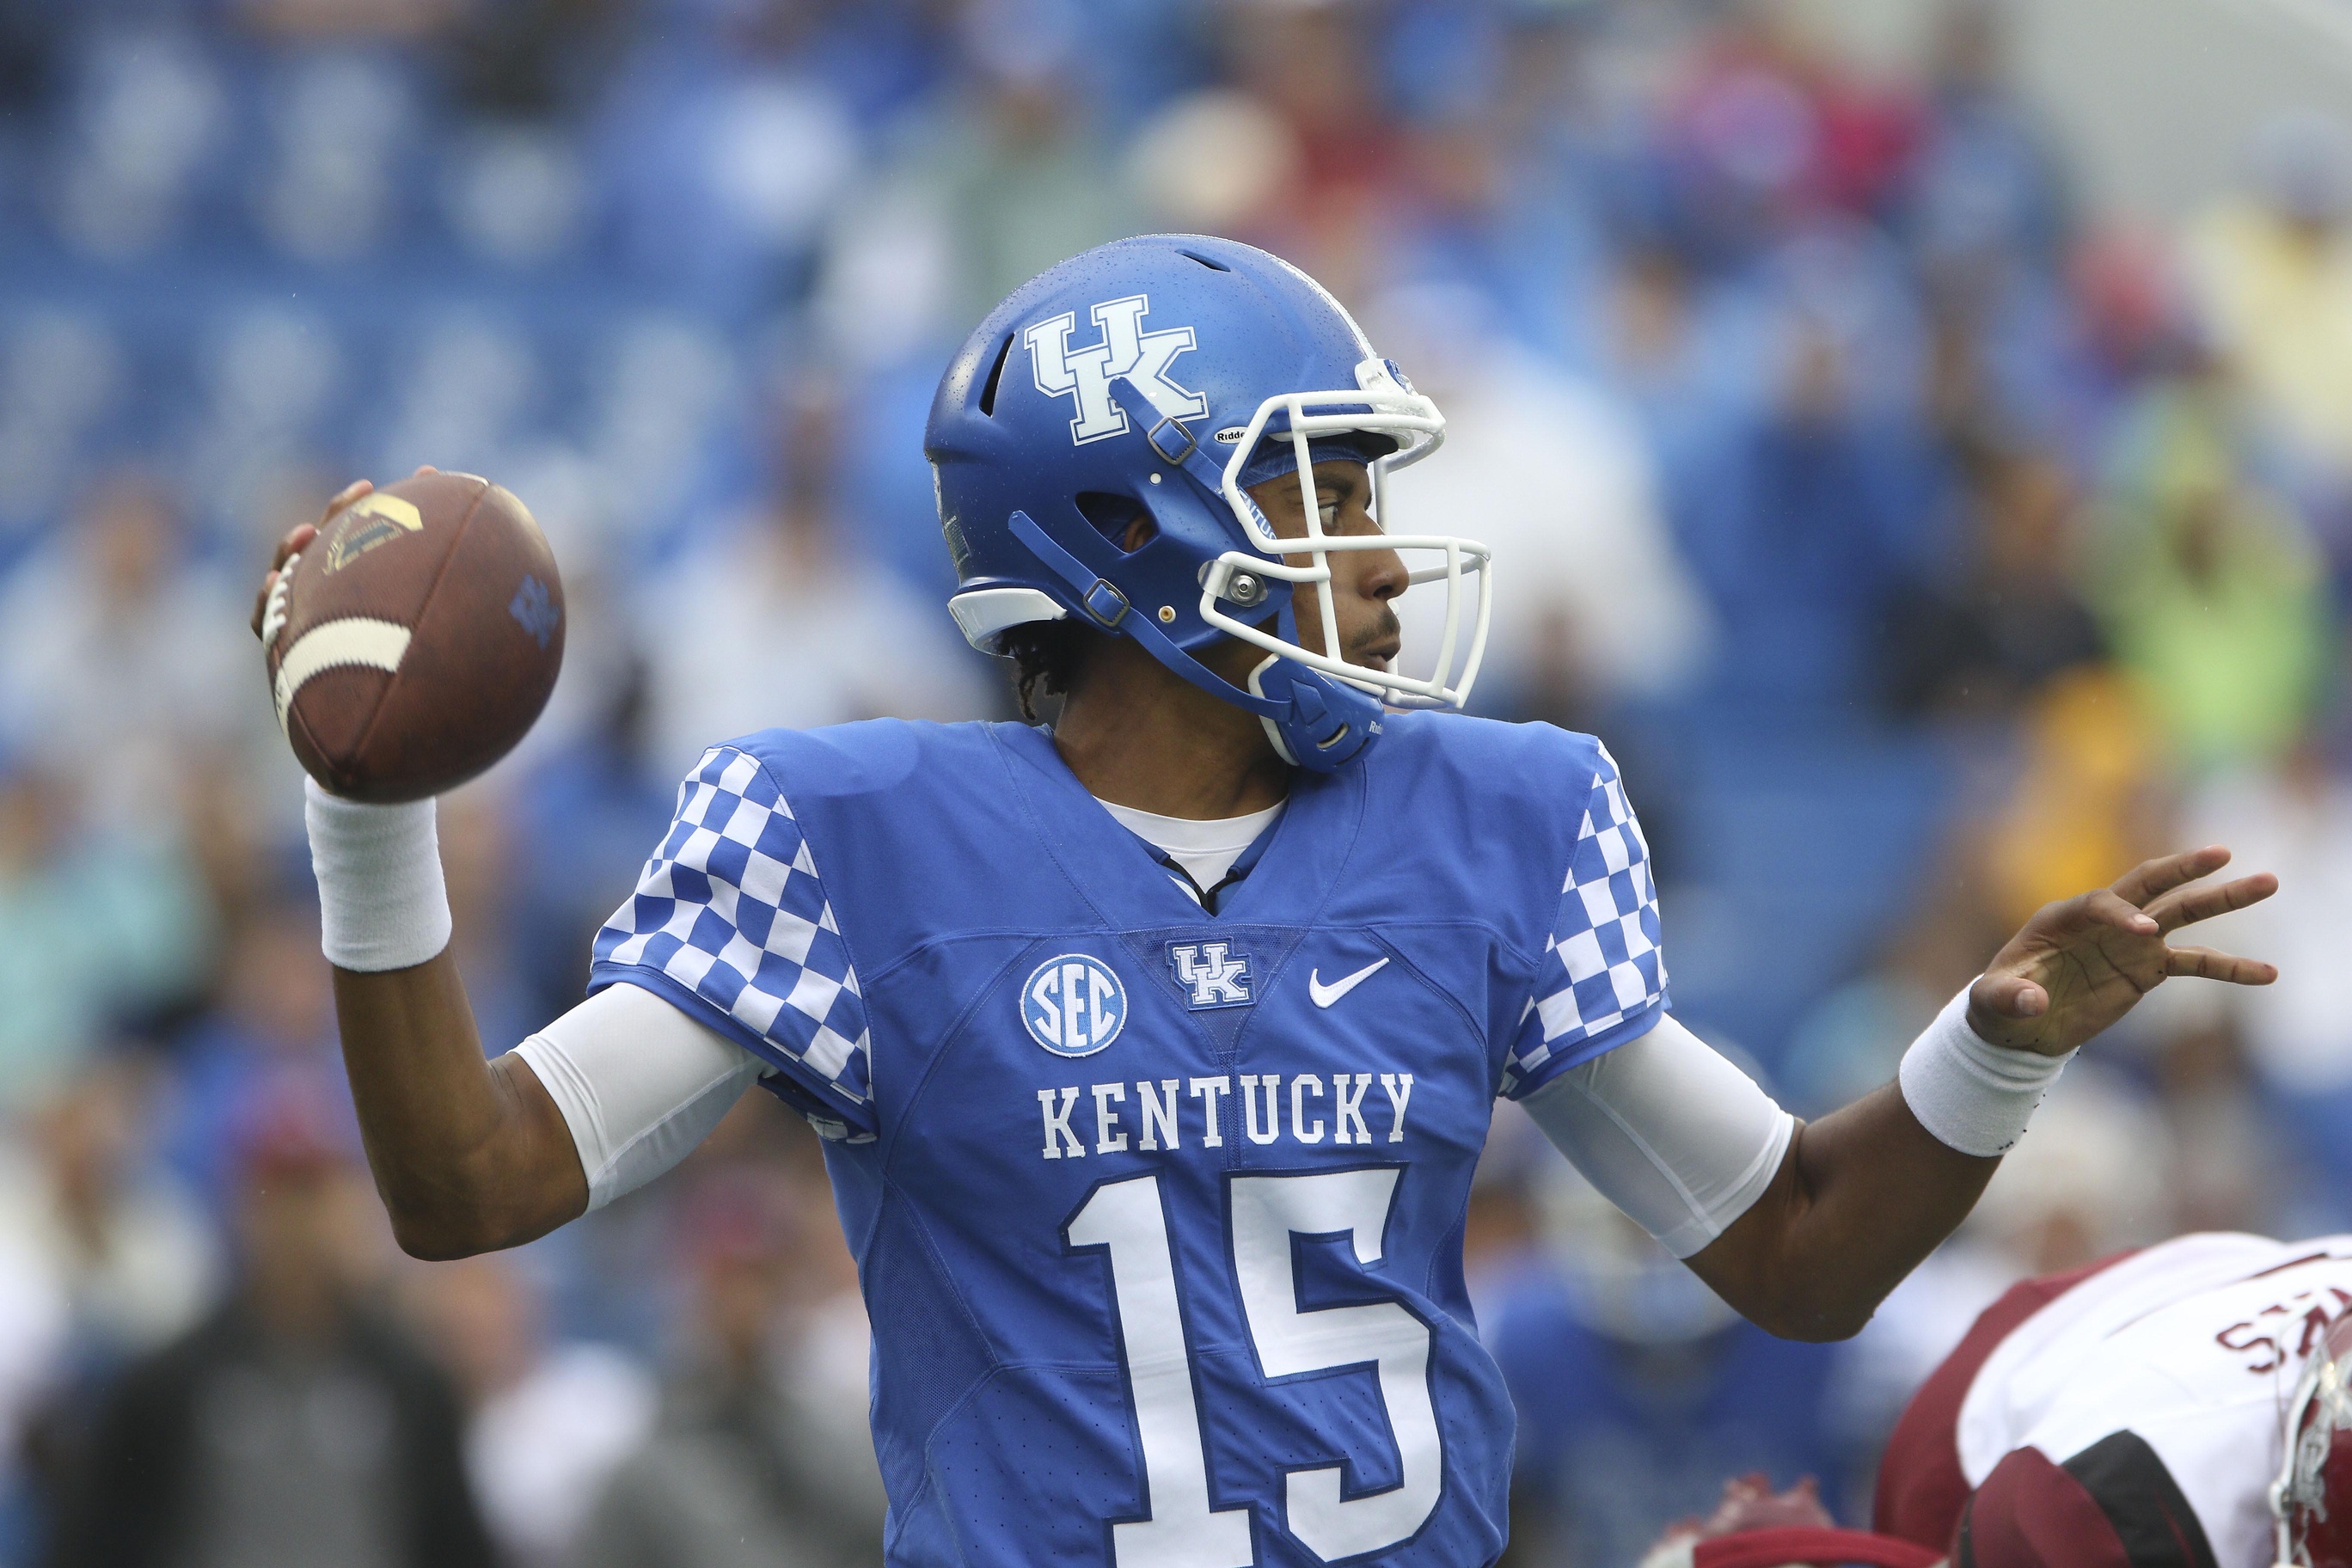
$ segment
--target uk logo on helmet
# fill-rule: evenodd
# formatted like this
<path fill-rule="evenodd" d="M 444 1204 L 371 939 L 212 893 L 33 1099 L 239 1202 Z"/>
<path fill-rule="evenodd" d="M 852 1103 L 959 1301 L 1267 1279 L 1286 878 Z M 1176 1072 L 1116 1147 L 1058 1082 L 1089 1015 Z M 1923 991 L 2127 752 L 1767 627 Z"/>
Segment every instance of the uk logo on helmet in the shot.
<path fill-rule="evenodd" d="M 1081 445 L 1127 433 L 1129 418 L 1112 394 L 1113 384 L 1124 379 L 1136 388 L 1163 419 L 1184 421 L 1207 414 L 1207 399 L 1172 381 L 1168 373 L 1177 355 L 1195 348 L 1194 330 L 1190 325 L 1144 332 L 1141 324 L 1150 309 L 1148 295 L 1139 294 L 1094 304 L 1088 314 L 1103 336 L 1098 343 L 1073 352 L 1067 342 L 1075 328 L 1075 312 L 1064 312 L 1026 328 L 1022 339 L 1031 357 L 1034 384 L 1046 395 L 1075 397 L 1077 416 L 1069 422 L 1074 444 Z"/>
<path fill-rule="evenodd" d="M 1089 1056 L 1110 1046 L 1124 1026 L 1129 1002 L 1121 980 L 1107 964 L 1087 954 L 1067 953 L 1048 960 L 1034 970 L 1021 989 L 1021 1009 L 1024 1021 L 1035 1043 L 1056 1055 L 1072 1058 Z"/>

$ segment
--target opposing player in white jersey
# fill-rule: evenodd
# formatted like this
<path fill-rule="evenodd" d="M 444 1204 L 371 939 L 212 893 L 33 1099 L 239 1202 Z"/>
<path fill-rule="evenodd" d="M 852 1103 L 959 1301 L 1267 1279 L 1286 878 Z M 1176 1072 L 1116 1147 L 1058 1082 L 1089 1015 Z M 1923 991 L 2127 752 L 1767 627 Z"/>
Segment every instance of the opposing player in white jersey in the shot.
<path fill-rule="evenodd" d="M 891 1501 L 885 1559 L 896 1568 L 1307 1568 L 1327 1562 L 1472 1568 L 1503 1551 L 1514 1419 L 1499 1372 L 1475 1335 L 1463 1268 L 1464 1215 L 1496 1098 L 1516 1098 L 1603 1190 L 1756 1321 L 1793 1337 L 1845 1335 L 1966 1214 L 2063 1058 L 2170 975 L 2267 984 L 2270 965 L 2166 942 L 2168 933 L 2270 893 L 2267 876 L 2208 885 L 2225 851 L 2172 856 L 2037 915 L 1906 1057 L 1900 1080 L 1806 1128 L 1670 1016 L 1661 917 L 1633 804 L 1596 738 L 1450 713 L 1465 700 L 1487 625 L 1483 545 L 1393 529 L 1385 475 L 1436 449 L 1444 419 L 1313 280 L 1261 250 L 1204 237 L 1157 235 L 1099 247 L 1032 279 L 979 325 L 942 377 L 927 432 L 962 631 L 1065 700 L 1055 727 L 888 722 L 721 738 L 682 784 L 675 821 L 598 940 L 588 1001 L 488 1063 L 452 960 L 430 805 L 368 807 L 312 792 L 309 822 L 344 1049 L 372 1163 L 404 1246 L 444 1257 L 527 1241 L 660 1173 L 757 1083 L 818 1126 L 874 1328 L 872 1426 Z M 1447 603 L 1432 674 L 1402 673 L 1394 599 L 1418 583 Z"/>
<path fill-rule="evenodd" d="M 2062 1275 L 2021 1283 L 1995 1303 L 1921 1389 L 1899 1423 L 1882 1466 L 1874 1521 L 1880 1532 L 1948 1551 L 1957 1568 L 2352 1568 L 2352 1235 L 2291 1243 L 2237 1234 L 2197 1234 Z"/>

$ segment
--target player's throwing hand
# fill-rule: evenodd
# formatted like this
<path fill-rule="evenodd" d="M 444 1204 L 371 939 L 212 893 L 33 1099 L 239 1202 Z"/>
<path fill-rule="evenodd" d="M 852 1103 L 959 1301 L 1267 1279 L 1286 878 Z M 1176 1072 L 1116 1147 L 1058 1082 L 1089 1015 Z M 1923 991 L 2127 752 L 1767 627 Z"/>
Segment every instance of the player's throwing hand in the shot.
<path fill-rule="evenodd" d="M 2278 975 L 2273 964 L 2199 946 L 2170 947 L 2165 938 L 2182 927 L 2259 902 L 2277 891 L 2277 879 L 2266 871 L 2225 882 L 2193 885 L 2229 864 L 2230 851 L 2216 846 L 2146 861 L 2108 887 L 2045 906 L 2003 947 L 1970 990 L 1969 1026 L 1990 1044 L 2051 1057 L 2064 1056 L 2117 1021 L 2144 994 L 2170 976 L 2191 976 L 2246 985 L 2270 984 Z"/>
<path fill-rule="evenodd" d="M 374 488 L 372 481 L 362 479 L 352 482 L 331 499 L 322 511 L 320 524 L 299 523 L 282 536 L 274 551 L 269 569 L 257 588 L 249 626 L 257 637 L 268 641 L 264 629 L 268 601 L 289 561 L 308 546 L 326 522 Z"/>
<path fill-rule="evenodd" d="M 478 775 L 518 743 L 540 713 L 560 671 L 565 625 L 560 574 L 546 540 L 520 500 L 484 478 L 425 468 L 387 488 L 355 481 L 335 497 L 320 524 L 293 530 L 282 540 L 259 593 L 255 622 L 277 719 L 300 764 L 324 790 L 349 800 L 390 805 L 425 799 Z"/>

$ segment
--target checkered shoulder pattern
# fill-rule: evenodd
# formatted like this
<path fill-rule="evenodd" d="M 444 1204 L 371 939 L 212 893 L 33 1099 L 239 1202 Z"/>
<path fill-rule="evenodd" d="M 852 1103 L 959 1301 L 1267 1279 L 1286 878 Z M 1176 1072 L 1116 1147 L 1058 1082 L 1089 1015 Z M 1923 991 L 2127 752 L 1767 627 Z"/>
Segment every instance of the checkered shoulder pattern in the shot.
<path fill-rule="evenodd" d="M 1517 1042 L 1506 1061 L 1502 1092 L 1516 1099 L 1631 1036 L 1664 1005 L 1666 983 L 1661 926 L 1647 847 L 1611 755 L 1601 747 L 1561 892 L 1558 915 Z"/>
<path fill-rule="evenodd" d="M 734 747 L 711 748 L 681 784 L 671 829 L 642 871 L 635 890 L 595 937 L 593 983 L 626 980 L 666 994 L 780 1069 L 800 1093 L 788 1096 L 826 1136 L 860 1142 L 875 1137 L 866 1012 L 853 967 L 803 832 L 780 788 L 756 758 Z"/>

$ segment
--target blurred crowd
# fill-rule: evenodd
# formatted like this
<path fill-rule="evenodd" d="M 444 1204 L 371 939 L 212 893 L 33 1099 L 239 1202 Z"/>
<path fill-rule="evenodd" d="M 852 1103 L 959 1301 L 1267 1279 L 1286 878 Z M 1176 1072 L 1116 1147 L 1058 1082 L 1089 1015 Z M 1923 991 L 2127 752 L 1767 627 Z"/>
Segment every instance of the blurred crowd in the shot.
<path fill-rule="evenodd" d="M 367 1180 L 335 1045 L 291 760 L 274 729 L 246 615 L 268 542 L 347 479 L 431 464 L 491 474 L 531 504 L 557 547 L 572 609 L 569 665 L 547 718 L 514 758 L 441 806 L 457 946 L 488 1049 L 500 1051 L 579 997 L 592 930 L 622 900 L 702 745 L 761 725 L 1010 714 L 1004 681 L 953 635 L 919 426 L 951 345 L 1011 286 L 1076 249 L 1141 229 L 1213 230 L 1268 246 L 1323 279 L 1451 416 L 1446 453 L 1394 487 L 1418 523 L 1488 541 L 1502 569 L 1482 710 L 1600 731 L 1618 756 L 1660 867 L 1677 1012 L 1808 1116 L 1886 1080 L 1903 1046 L 2029 911 L 2168 847 L 2221 840 L 2285 889 L 2210 939 L 2280 961 L 2274 990 L 2226 999 L 2168 986 L 2069 1073 L 1978 1214 L 1851 1345 L 1783 1344 L 1738 1321 L 1503 1109 L 1470 1219 L 1473 1293 L 1523 1405 L 1515 1565 L 1618 1568 L 1738 1470 L 1818 1477 L 1832 1508 L 1864 1516 L 1874 1447 L 1911 1387 L 2007 1282 L 2188 1228 L 2352 1228 L 2352 1013 L 2336 994 L 2352 942 L 2352 132 L 2320 115 L 2283 113 L 2200 216 L 2166 231 L 2105 226 L 2072 195 L 2065 153 L 2011 87 L 1997 4 L 1948 0 L 1916 72 L 1848 65 L 1787 0 L 19 0 L 0 8 L 0 1564 L 845 1564 L 878 1556 L 881 1501 L 863 1427 L 866 1323 L 809 1132 L 759 1095 L 671 1177 L 518 1253 L 441 1266 L 398 1258 Z"/>

